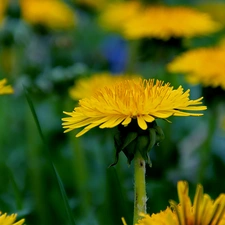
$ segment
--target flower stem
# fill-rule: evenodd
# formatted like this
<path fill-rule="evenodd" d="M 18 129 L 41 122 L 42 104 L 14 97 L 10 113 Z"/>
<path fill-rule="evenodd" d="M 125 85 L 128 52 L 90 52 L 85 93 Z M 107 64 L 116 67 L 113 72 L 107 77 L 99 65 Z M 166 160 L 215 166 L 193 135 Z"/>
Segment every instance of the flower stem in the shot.
<path fill-rule="evenodd" d="M 127 65 L 126 69 L 126 73 L 129 74 L 134 74 L 136 70 L 135 67 L 138 56 L 138 50 L 140 43 L 140 42 L 136 40 L 133 40 L 129 42 L 129 53 Z"/>
<path fill-rule="evenodd" d="M 139 151 L 136 151 L 134 158 L 134 210 L 133 225 L 135 225 L 140 218 L 140 213 L 146 213 L 146 203 L 147 199 L 146 195 L 145 176 L 145 168 L 146 164 L 145 161 L 141 155 Z"/>

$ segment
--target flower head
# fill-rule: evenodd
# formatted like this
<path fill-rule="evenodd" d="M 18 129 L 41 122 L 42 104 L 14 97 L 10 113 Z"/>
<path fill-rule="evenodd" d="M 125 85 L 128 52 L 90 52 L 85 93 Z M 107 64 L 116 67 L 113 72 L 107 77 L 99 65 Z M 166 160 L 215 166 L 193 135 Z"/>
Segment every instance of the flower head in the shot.
<path fill-rule="evenodd" d="M 131 75 L 112 75 L 108 73 L 98 73 L 94 74 L 90 77 L 83 77 L 75 81 L 74 86 L 69 89 L 69 94 L 72 99 L 77 100 L 93 95 L 96 90 L 102 87 L 110 85 L 128 78 Z M 134 75 L 131 76 L 134 77 Z"/>
<path fill-rule="evenodd" d="M 124 2 L 114 3 L 108 6 L 101 14 L 99 22 L 107 29 L 115 31 L 119 31 L 122 35 L 128 39 L 137 39 L 147 37 L 149 37 L 166 40 L 172 37 L 178 38 L 187 37 L 191 37 L 195 36 L 204 35 L 217 31 L 221 29 L 221 25 L 217 22 L 213 21 L 207 13 L 204 13 L 192 8 L 180 6 L 165 6 L 161 5 L 149 6 L 144 6 L 137 2 L 133 1 Z"/>
<path fill-rule="evenodd" d="M 0 213 L 0 224 L 3 225 L 20 225 L 24 224 L 25 220 L 23 219 L 22 219 L 17 222 L 15 222 L 16 220 L 17 215 L 16 214 L 12 214 L 7 216 L 6 212 L 5 214 L 1 214 L 1 211 Z"/>
<path fill-rule="evenodd" d="M 180 86 L 175 90 L 169 83 L 164 84 L 164 82 L 162 81 L 152 79 L 144 80 L 140 79 L 126 80 L 98 89 L 90 98 L 84 98 L 79 101 L 79 106 L 74 108 L 74 112 L 63 112 L 70 117 L 63 118 L 63 127 L 66 133 L 74 129 L 84 127 L 84 129 L 75 136 L 78 137 L 82 135 L 91 129 L 98 126 L 101 128 L 110 128 L 115 127 L 120 124 L 126 127 L 133 121 L 137 121 L 137 125 L 143 130 L 148 129 L 148 123 L 152 122 L 157 118 L 161 118 L 165 119 L 171 116 L 200 116 L 204 114 L 188 111 L 194 111 L 205 110 L 207 106 L 200 106 L 203 97 L 195 100 L 189 100 L 190 90 L 184 92 L 182 86 Z"/>
<path fill-rule="evenodd" d="M 6 85 L 7 81 L 6 79 L 2 79 L 1 81 L 0 79 L 0 95 L 7 94 L 12 94 L 13 93 L 13 89 L 10 85 Z"/>
<path fill-rule="evenodd" d="M 174 203 L 176 202 L 171 201 L 171 207 L 166 209 L 166 210 L 156 214 L 151 215 L 143 215 L 142 219 L 138 221 L 137 225 L 196 225 L 194 224 L 203 225 L 216 224 L 221 225 L 225 224 L 225 194 L 221 194 L 214 202 L 209 195 L 203 193 L 203 187 L 200 185 L 197 186 L 195 195 L 193 203 L 192 203 L 188 194 L 188 183 L 184 181 L 179 181 L 177 185 L 179 201 L 179 204 Z"/>
<path fill-rule="evenodd" d="M 205 86 L 210 86 L 215 87 L 220 86 L 225 90 L 225 46 L 221 47 L 201 48 L 188 51 L 182 54 L 169 63 L 167 68 L 170 72 L 175 73 L 185 73 L 186 75 L 187 81 L 193 84 L 197 84 L 201 83 Z"/>
<path fill-rule="evenodd" d="M 128 21 L 124 26 L 124 34 L 127 38 L 132 39 L 136 39 L 144 37 L 151 37 L 166 40 L 172 37 L 179 38 L 186 37 L 190 37 L 208 34 L 219 30 L 221 27 L 218 23 L 213 21 L 208 14 L 201 12 L 191 8 L 179 6 L 175 6 L 171 7 L 167 6 L 150 6 L 145 9 L 140 15 L 134 17 Z"/>
<path fill-rule="evenodd" d="M 72 9 L 66 4 L 62 1 L 58 0 L 20 0 L 22 15 L 23 17 L 28 23 L 33 24 L 43 25 L 54 30 L 61 29 L 66 29 L 74 27 L 75 23 L 75 15 Z"/>

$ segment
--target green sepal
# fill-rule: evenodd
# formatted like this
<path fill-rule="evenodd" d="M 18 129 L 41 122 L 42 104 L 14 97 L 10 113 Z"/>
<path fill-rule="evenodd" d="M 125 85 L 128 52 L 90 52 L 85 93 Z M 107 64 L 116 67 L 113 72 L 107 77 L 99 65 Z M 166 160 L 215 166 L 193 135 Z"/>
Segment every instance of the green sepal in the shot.
<path fill-rule="evenodd" d="M 113 166 L 118 163 L 119 158 L 119 154 L 122 150 L 126 156 L 128 160 L 129 165 L 134 156 L 135 150 L 135 149 L 132 142 L 137 138 L 138 134 L 137 132 L 130 132 L 125 135 L 121 135 L 121 133 L 117 133 L 114 137 L 114 142 L 116 149 L 116 151 L 115 162 L 110 165 L 109 167 Z"/>
<path fill-rule="evenodd" d="M 162 141 L 165 137 L 163 130 L 161 128 L 161 126 L 160 128 L 157 124 L 154 128 L 156 132 L 156 141 L 158 142 Z"/>
<path fill-rule="evenodd" d="M 128 162 L 129 165 L 133 159 L 136 152 L 137 151 L 139 151 L 146 162 L 151 167 L 152 164 L 148 153 L 149 153 L 152 148 L 162 140 L 164 139 L 164 134 L 161 128 L 157 125 L 156 121 L 151 122 L 153 123 L 148 123 L 148 127 L 146 130 L 142 130 L 138 125 L 136 120 L 133 120 L 129 125 L 125 127 L 121 125 L 118 126 L 118 133 L 114 136 L 114 140 L 116 151 L 115 162 L 109 166 L 113 166 L 118 163 L 119 158 L 119 154 L 121 151 L 126 155 Z"/>
<path fill-rule="evenodd" d="M 149 166 L 151 167 L 152 163 L 151 162 L 150 157 L 148 153 L 154 145 L 155 141 L 155 135 L 156 137 L 154 130 L 150 130 L 149 133 L 150 131 L 150 136 L 152 136 L 150 139 L 149 136 L 145 135 L 140 135 L 137 139 L 136 146 L 136 150 L 140 152 L 142 156 Z"/>
<path fill-rule="evenodd" d="M 138 134 L 137 132 L 129 132 L 126 136 L 126 138 L 124 139 L 121 147 L 123 151 L 126 147 L 130 146 L 128 145 L 130 144 L 137 138 Z"/>

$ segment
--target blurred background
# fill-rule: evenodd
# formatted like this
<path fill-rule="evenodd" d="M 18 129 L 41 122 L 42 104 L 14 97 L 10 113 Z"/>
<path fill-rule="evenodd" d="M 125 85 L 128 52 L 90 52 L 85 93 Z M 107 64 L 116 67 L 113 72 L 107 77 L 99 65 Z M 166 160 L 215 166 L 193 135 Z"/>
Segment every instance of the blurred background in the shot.
<path fill-rule="evenodd" d="M 116 129 L 93 129 L 79 138 L 74 138 L 78 130 L 64 134 L 60 120 L 64 117 L 63 111 L 71 112 L 78 102 L 69 95 L 69 91 L 79 79 L 97 74 L 105 73 L 115 76 L 129 72 L 145 78 L 162 79 L 176 88 L 181 84 L 185 89 L 191 89 L 191 100 L 204 96 L 203 102 L 208 108 L 202 117 L 171 118 L 171 123 L 162 120 L 158 122 L 165 134 L 165 139 L 150 151 L 152 167 L 147 167 L 147 178 L 148 213 L 155 213 L 166 208 L 170 199 L 178 200 L 176 186 L 178 180 L 188 180 L 190 188 L 190 196 L 194 195 L 196 184 L 203 184 L 205 192 L 215 199 L 221 192 L 225 192 L 225 132 L 224 113 L 225 109 L 224 90 L 220 85 L 216 87 L 199 83 L 195 85 L 189 84 L 183 75 L 171 73 L 167 70 L 167 64 L 183 52 L 200 47 L 216 46 L 225 36 L 225 2 L 221 1 L 179 0 L 147 1 L 139 2 L 148 6 L 152 4 L 160 4 L 174 6 L 181 5 L 209 14 L 211 19 L 219 23 L 222 28 L 209 34 L 192 37 L 169 37 L 165 39 L 146 37 L 138 38 L 138 47 L 135 40 L 129 40 L 118 31 L 102 25 L 100 17 L 109 4 L 124 1 L 96 0 L 39 0 L 0 0 L 0 79 L 6 78 L 14 89 L 14 95 L 0 95 L 0 211 L 10 213 L 18 213 L 18 218 L 26 218 L 26 225 L 73 224 L 84 225 L 121 224 L 121 216 L 125 217 L 128 224 L 132 224 L 133 202 L 133 165 L 128 166 L 126 157 L 121 152 L 118 164 L 109 168 L 115 159 L 114 136 Z M 54 164 L 64 188 L 75 223 L 71 222 L 68 210 L 52 164 Z M 44 140 L 37 125 L 32 105 L 34 107 Z M 225 76 L 225 67 L 221 67 L 221 73 Z"/>

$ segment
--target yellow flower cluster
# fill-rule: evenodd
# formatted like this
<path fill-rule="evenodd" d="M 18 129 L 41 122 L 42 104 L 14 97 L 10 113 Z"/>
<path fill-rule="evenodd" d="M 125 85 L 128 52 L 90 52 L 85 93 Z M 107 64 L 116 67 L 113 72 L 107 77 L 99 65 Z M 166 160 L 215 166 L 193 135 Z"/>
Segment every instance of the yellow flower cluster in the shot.
<path fill-rule="evenodd" d="M 161 118 L 165 119 L 171 116 L 201 116 L 201 113 L 187 112 L 190 111 L 198 111 L 205 110 L 207 106 L 200 106 L 201 104 L 202 97 L 195 100 L 189 100 L 190 89 L 184 92 L 182 87 L 180 85 L 177 90 L 171 87 L 169 83 L 164 84 L 164 82 L 162 81 L 152 79 L 144 80 L 140 79 L 126 80 L 117 83 L 97 90 L 93 95 L 88 98 L 84 98 L 79 101 L 79 106 L 74 108 L 74 112 L 63 112 L 70 117 L 63 118 L 63 127 L 66 133 L 74 129 L 85 127 L 85 128 L 75 136 L 78 137 L 89 131 L 91 129 L 98 126 L 101 128 L 111 128 L 121 124 L 126 127 L 132 120 L 136 120 L 138 125 L 141 129 L 146 130 L 148 126 L 147 123 L 151 123 L 157 118 Z"/>
<path fill-rule="evenodd" d="M 198 11 L 192 8 L 181 6 L 165 6 L 161 5 L 149 6 L 141 6 L 138 2 L 134 1 L 130 1 L 126 2 L 122 2 L 110 4 L 102 13 L 100 17 L 100 23 L 108 29 L 116 30 L 121 32 L 126 38 L 131 39 L 137 39 L 145 37 L 151 37 L 166 40 L 172 37 L 178 38 L 183 37 L 190 37 L 208 34 L 219 30 L 222 27 L 218 23 L 213 21 L 208 14 Z"/>
<path fill-rule="evenodd" d="M 13 89 L 10 85 L 6 85 L 7 81 L 6 79 L 2 79 L 1 81 L 0 79 L 0 95 L 7 94 L 12 94 L 13 93 Z"/>
<path fill-rule="evenodd" d="M 220 86 L 225 90 L 225 46 L 221 47 L 217 47 L 205 48 L 194 49 L 186 52 L 177 57 L 171 62 L 168 65 L 168 71 L 174 73 L 182 73 L 186 74 L 187 81 L 193 84 L 202 84 L 205 86 L 210 86 L 215 87 Z"/>
<path fill-rule="evenodd" d="M 20 225 L 24 224 L 25 220 L 26 219 L 22 219 L 17 222 L 15 222 L 16 220 L 17 215 L 16 214 L 8 215 L 8 217 L 6 213 L 4 214 L 3 215 L 0 211 L 0 224 L 3 225 Z"/>

